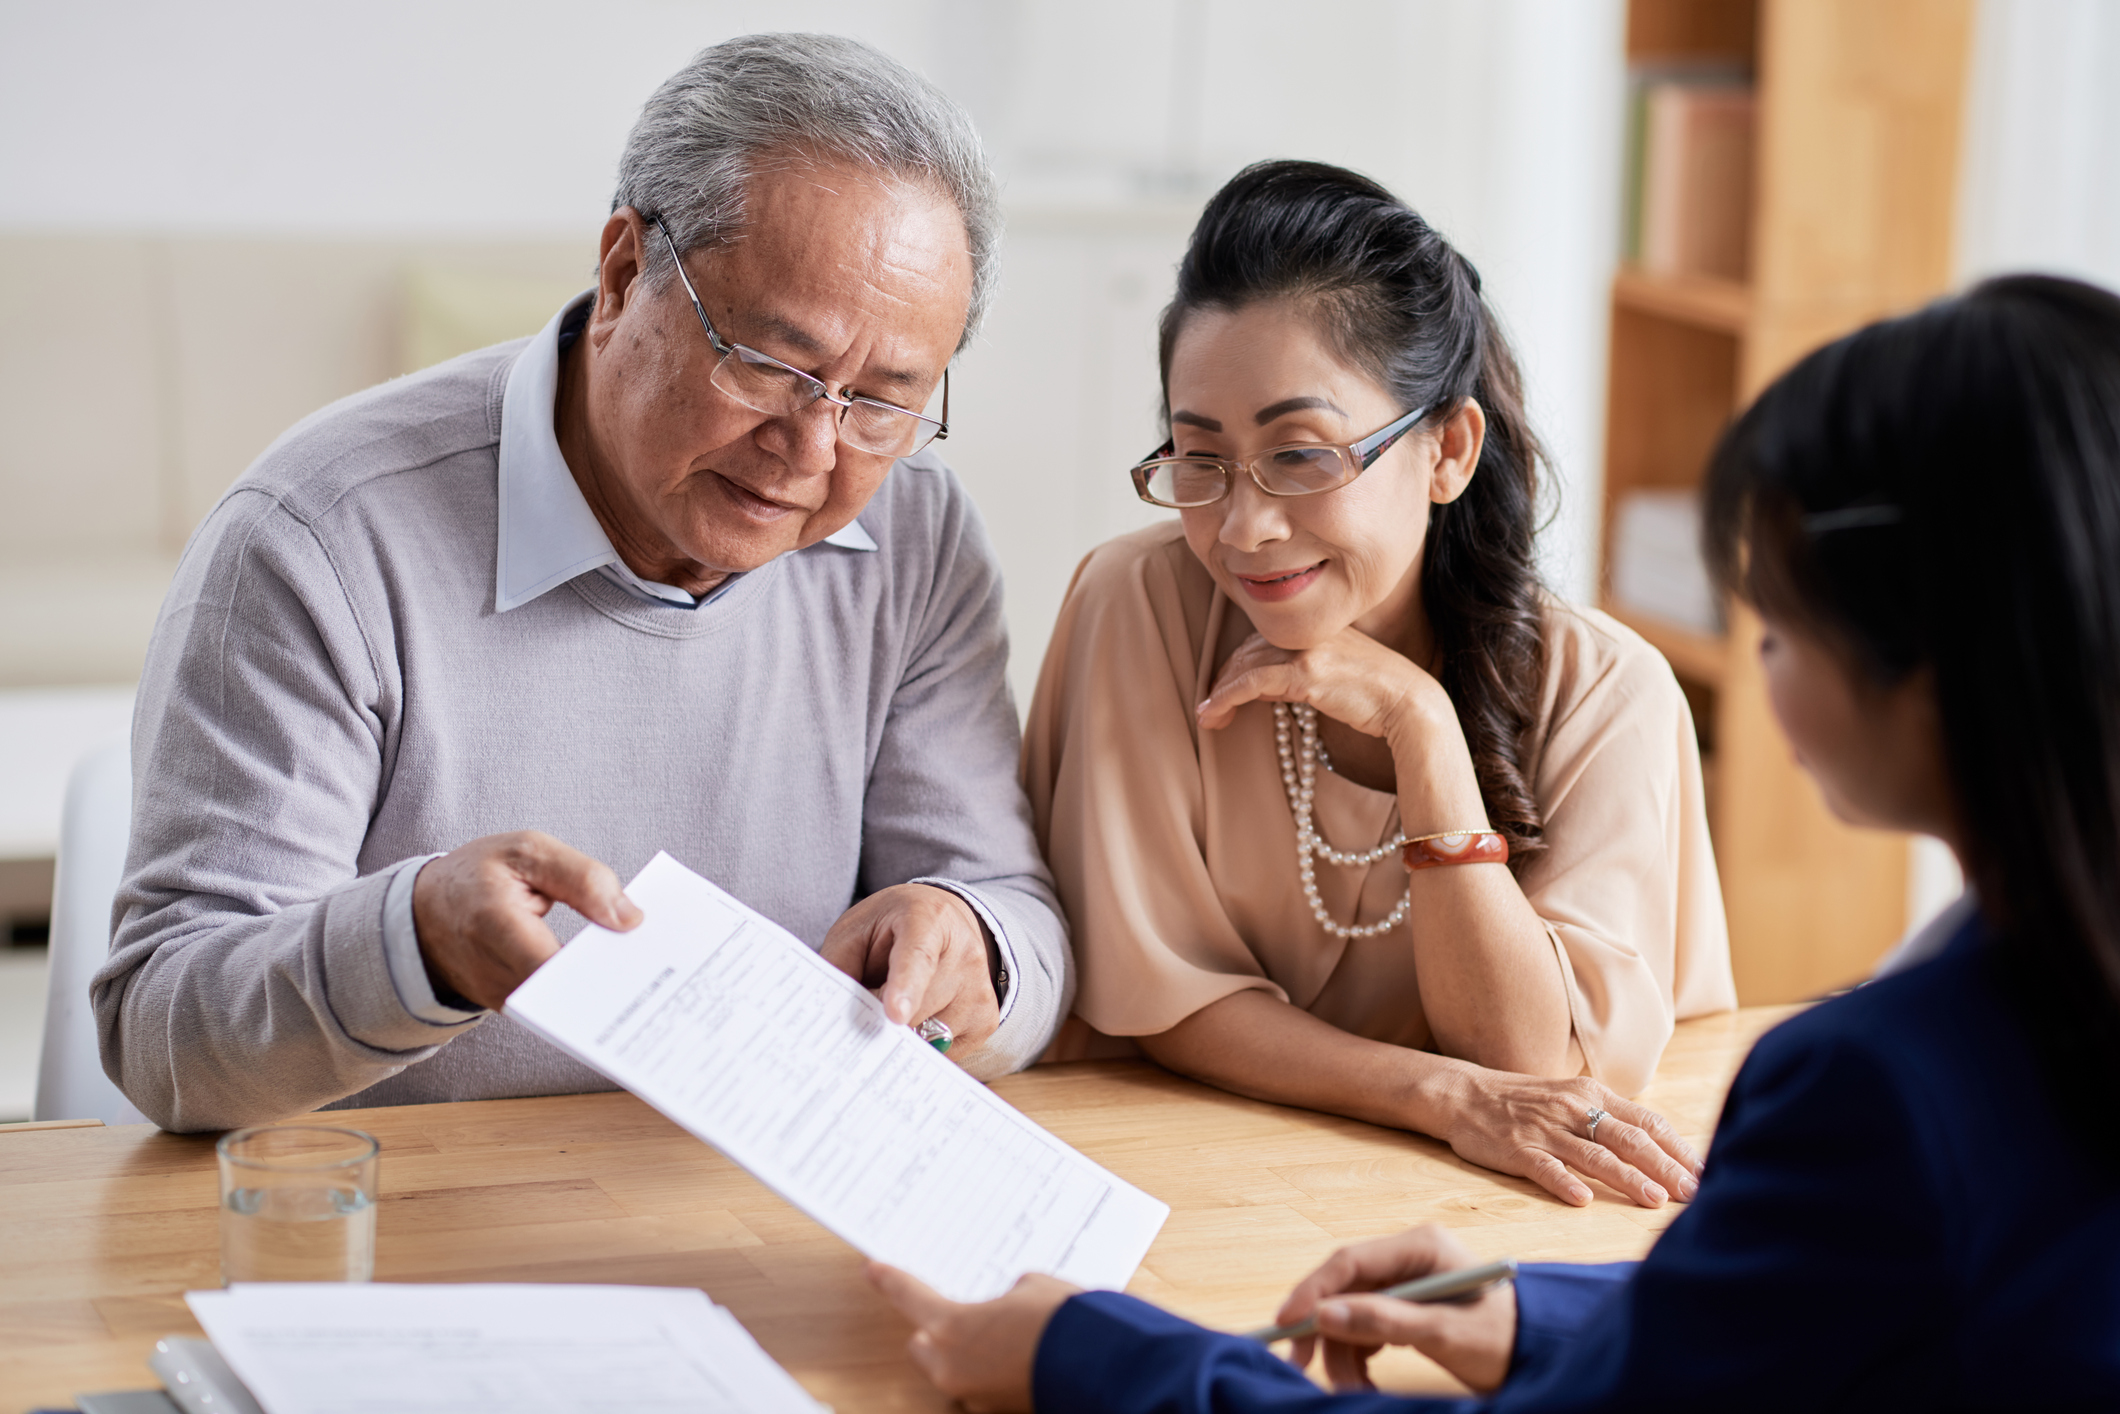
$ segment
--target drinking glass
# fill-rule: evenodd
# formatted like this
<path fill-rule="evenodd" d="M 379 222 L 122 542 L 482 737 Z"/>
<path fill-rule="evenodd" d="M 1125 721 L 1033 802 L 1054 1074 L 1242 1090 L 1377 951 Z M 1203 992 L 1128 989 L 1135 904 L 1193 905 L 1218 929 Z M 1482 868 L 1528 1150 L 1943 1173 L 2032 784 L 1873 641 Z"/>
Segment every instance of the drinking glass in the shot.
<path fill-rule="evenodd" d="M 236 1130 L 219 1139 L 221 1264 L 224 1282 L 366 1282 L 373 1276 L 379 1145 L 372 1135 L 353 1129 L 318 1126 L 277 1126 Z"/>

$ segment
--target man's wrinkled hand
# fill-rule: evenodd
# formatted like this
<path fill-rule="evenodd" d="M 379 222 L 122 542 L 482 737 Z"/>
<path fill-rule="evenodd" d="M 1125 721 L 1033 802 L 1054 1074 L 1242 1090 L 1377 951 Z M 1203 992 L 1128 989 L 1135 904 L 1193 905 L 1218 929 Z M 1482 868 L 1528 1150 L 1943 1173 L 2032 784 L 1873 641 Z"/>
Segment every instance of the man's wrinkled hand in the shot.
<path fill-rule="evenodd" d="M 452 992 L 483 1008 L 500 1009 L 508 995 L 559 949 L 558 940 L 543 920 L 555 903 L 566 903 L 592 922 L 616 931 L 629 931 L 644 918 L 609 867 L 541 831 L 520 831 L 477 839 L 421 867 L 413 889 L 413 915 L 421 951 L 437 993 Z"/>
<path fill-rule="evenodd" d="M 993 1035 L 999 1024 L 999 1005 L 993 978 L 991 945 L 981 921 L 966 901 L 948 890 L 921 884 L 905 884 L 883 889 L 854 905 L 832 926 L 820 950 L 822 956 L 869 988 L 876 989 L 891 1021 L 911 1026 L 938 1016 L 954 1035 L 949 1057 L 961 1061 Z"/>

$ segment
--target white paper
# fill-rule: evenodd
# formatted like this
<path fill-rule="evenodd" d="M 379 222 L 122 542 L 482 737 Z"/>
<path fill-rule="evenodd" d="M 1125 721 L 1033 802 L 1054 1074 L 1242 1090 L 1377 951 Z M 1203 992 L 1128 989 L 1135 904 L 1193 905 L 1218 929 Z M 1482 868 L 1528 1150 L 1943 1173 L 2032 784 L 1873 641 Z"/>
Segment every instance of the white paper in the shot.
<path fill-rule="evenodd" d="M 890 1023 L 876 998 L 793 936 L 665 855 L 658 855 L 627 888 L 646 920 L 627 935 L 588 927 L 510 996 L 506 1011 L 716 1147 L 861 1252 L 911 1272 L 952 1299 L 972 1302 L 999 1296 L 1024 1272 L 1046 1272 L 1086 1287 L 1121 1287 L 1135 1270 L 1170 1210 L 1047 1133 L 902 1026 Z"/>
<path fill-rule="evenodd" d="M 218 1352 L 269 1414 L 578 1414 L 684 1411 L 692 1414 L 829 1414 L 754 1342 L 733 1316 L 695 1289 L 569 1285 L 239 1284 L 225 1291 L 188 1292 L 186 1300 Z"/>

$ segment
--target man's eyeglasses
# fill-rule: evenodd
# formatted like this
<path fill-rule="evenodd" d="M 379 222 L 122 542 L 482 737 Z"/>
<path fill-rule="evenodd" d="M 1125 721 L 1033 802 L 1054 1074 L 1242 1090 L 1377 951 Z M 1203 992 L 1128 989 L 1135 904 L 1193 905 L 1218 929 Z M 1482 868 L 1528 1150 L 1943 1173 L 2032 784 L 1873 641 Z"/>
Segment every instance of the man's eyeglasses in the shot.
<path fill-rule="evenodd" d="M 1214 504 L 1229 495 L 1238 474 L 1248 473 L 1264 494 L 1283 497 L 1311 495 L 1338 489 L 1354 480 L 1422 419 L 1428 408 L 1414 409 L 1353 445 L 1301 443 L 1273 447 L 1246 461 L 1202 456 L 1171 457 L 1175 441 L 1169 441 L 1131 471 L 1140 499 L 1165 508 L 1194 508 Z"/>
<path fill-rule="evenodd" d="M 720 356 L 709 380 L 713 386 L 745 407 L 775 417 L 796 415 L 820 399 L 838 407 L 839 438 L 858 450 L 893 457 L 911 456 L 937 439 L 946 438 L 949 403 L 948 370 L 944 369 L 941 420 L 881 401 L 857 395 L 834 397 L 817 378 L 742 344 L 727 344 L 716 332 L 684 268 L 672 235 L 659 217 L 653 220 L 669 245 L 675 266 L 713 350 Z"/>

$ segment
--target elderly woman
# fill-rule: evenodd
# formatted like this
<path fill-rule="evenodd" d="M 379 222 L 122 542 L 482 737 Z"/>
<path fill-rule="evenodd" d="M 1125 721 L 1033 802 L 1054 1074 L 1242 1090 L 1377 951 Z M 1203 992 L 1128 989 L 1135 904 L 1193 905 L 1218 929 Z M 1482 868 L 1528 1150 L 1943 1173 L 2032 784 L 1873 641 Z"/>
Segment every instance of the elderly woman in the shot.
<path fill-rule="evenodd" d="M 957 1308 L 887 1268 L 873 1273 L 920 1323 L 914 1358 L 973 1410 L 1023 1409 L 1034 1387 L 1040 1411 L 1577 1411 L 1833 1409 L 2108 1410 L 2120 1407 L 2120 1178 L 2111 1096 L 2120 1079 L 2120 377 L 2120 298 L 2075 282 L 2021 276 L 1862 333 L 1811 356 L 1766 393 L 1726 440 L 1710 478 L 1711 557 L 1767 624 L 1761 652 L 1776 717 L 1832 808 L 1851 823 L 1932 834 L 1951 844 L 1977 889 L 1889 960 L 1877 981 L 1787 1022 L 1760 1042 L 1734 1082 L 1699 1195 L 1639 1265 L 1527 1267 L 1517 1284 L 1464 1305 L 1419 1307 L 1362 1293 L 1471 1258 L 1433 1228 L 1348 1249 L 1295 1289 L 1281 1318 L 1318 1315 L 1335 1384 L 1363 1385 L 1367 1355 L 1387 1340 L 1417 1345 L 1486 1396 L 1468 1402 L 1327 1394 L 1258 1344 L 1202 1330 L 1117 1293 L 1076 1296 L 1052 1278 L 1028 1278 L 1000 1302 Z"/>
<path fill-rule="evenodd" d="M 1693 727 L 1683 694 L 1660 656 L 1619 624 L 1544 594 L 1532 563 L 1540 451 L 1525 421 L 1516 366 L 1466 261 L 1409 208 L 1364 177 L 1319 164 L 1274 161 L 1247 169 L 1212 199 L 1196 228 L 1160 331 L 1170 441 L 1132 473 L 1141 496 L 1179 515 L 1099 548 L 1079 569 L 1053 637 L 1031 714 L 1024 762 L 1037 827 L 1074 927 L 1081 989 L 1059 1056 L 1108 1054 L 1119 1037 L 1171 1068 L 1234 1091 L 1427 1133 L 1478 1164 L 1529 1177 L 1572 1204 L 1590 1201 L 1587 1174 L 1650 1206 L 1692 1193 L 1696 1160 L 1658 1116 L 1621 1098 L 1648 1081 L 1676 1019 L 1735 1004 Z"/>

